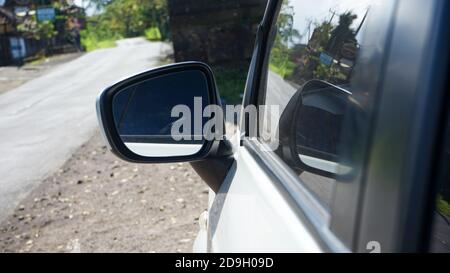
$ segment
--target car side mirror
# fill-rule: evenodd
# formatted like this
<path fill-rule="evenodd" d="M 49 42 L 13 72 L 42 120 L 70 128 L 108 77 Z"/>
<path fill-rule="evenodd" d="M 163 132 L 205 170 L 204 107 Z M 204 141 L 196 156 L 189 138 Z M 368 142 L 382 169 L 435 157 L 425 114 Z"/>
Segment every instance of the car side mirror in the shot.
<path fill-rule="evenodd" d="M 209 106 L 220 107 L 220 101 L 211 69 L 205 64 L 197 62 L 187 62 L 162 67 L 145 72 L 116 83 L 102 92 L 97 99 L 97 112 L 102 131 L 111 149 L 116 155 L 125 160 L 141 163 L 160 163 L 203 160 L 212 151 L 225 132 L 223 127 L 205 128 L 209 119 L 222 119 L 215 124 L 223 124 L 223 116 L 204 117 L 205 109 Z"/>
<path fill-rule="evenodd" d="M 341 139 L 344 120 L 347 113 L 361 111 L 359 105 L 351 99 L 351 93 L 342 88 L 320 80 L 313 80 L 306 83 L 293 97 L 282 114 L 279 125 L 280 143 L 280 147 L 277 151 L 293 169 L 300 173 L 306 171 L 328 177 L 335 178 L 348 175 L 352 173 L 351 164 L 344 164 L 341 155 L 342 144 Z"/>

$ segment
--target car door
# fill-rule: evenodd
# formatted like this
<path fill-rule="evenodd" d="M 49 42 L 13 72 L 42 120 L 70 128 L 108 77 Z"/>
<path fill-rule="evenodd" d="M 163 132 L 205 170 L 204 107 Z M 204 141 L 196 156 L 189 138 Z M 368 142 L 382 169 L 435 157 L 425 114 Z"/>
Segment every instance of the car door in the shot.
<path fill-rule="evenodd" d="M 428 194 L 433 184 L 432 147 L 434 133 L 439 131 L 439 127 L 431 127 L 430 119 L 439 114 L 445 97 L 444 81 L 448 54 L 444 52 L 449 42 L 441 34 L 447 32 L 445 16 L 449 4 L 442 1 L 270 1 L 258 34 L 255 53 L 251 66 L 243 106 L 256 106 L 258 111 L 257 119 L 242 111 L 241 133 L 244 137 L 236 155 L 236 162 L 218 193 L 211 199 L 209 213 L 209 250 L 222 252 L 235 251 L 285 251 L 308 252 L 337 251 L 377 252 L 426 251 L 426 229 L 430 221 L 427 208 L 435 199 Z M 256 133 L 252 132 L 252 123 L 258 125 Z"/>
<path fill-rule="evenodd" d="M 217 194 L 210 199 L 208 231 L 209 240 L 208 250 L 216 252 L 245 251 L 280 251 L 311 252 L 334 251 L 342 252 L 351 251 L 356 227 L 356 217 L 360 183 L 362 179 L 372 117 L 377 89 L 382 73 L 381 64 L 387 46 L 395 2 L 388 1 L 270 1 L 263 21 L 260 27 L 255 52 L 249 73 L 239 134 L 244 136 L 235 156 L 236 161 Z M 335 174 L 297 162 L 282 151 L 291 148 L 287 143 L 296 138 L 304 137 L 305 133 L 309 135 L 306 141 L 317 140 L 315 152 L 327 143 L 335 150 L 338 145 L 340 149 L 355 139 L 360 140 L 352 151 L 358 154 L 356 160 L 348 162 L 352 175 L 338 178 Z M 333 93 L 340 94 L 344 101 L 339 113 L 322 117 L 310 115 L 301 127 L 296 126 L 288 117 L 299 114 L 294 110 L 298 104 L 297 97 L 302 96 L 306 102 L 306 92 L 317 93 L 320 88 L 314 86 L 314 81 L 329 85 Z M 307 158 L 336 166 L 348 159 L 334 151 L 334 160 L 324 160 L 318 157 L 303 155 Z M 252 120 L 245 107 L 251 105 L 257 106 L 259 117 Z M 329 92 L 313 98 L 309 94 L 308 101 L 328 99 Z M 351 99 L 363 110 L 350 111 L 348 106 Z M 251 135 L 248 131 L 252 124 L 258 124 L 257 133 Z M 325 127 L 313 128 L 309 125 L 319 122 Z M 334 120 L 338 128 L 326 125 Z M 334 139 L 319 139 L 332 134 Z M 334 107 L 332 103 L 323 107 Z"/>
<path fill-rule="evenodd" d="M 212 70 L 205 63 L 189 62 L 169 65 L 143 72 L 110 86 L 101 93 L 97 101 L 99 123 L 110 150 L 122 159 L 137 163 L 189 162 L 210 188 L 208 211 L 199 218 L 201 228 L 193 249 L 198 252 L 407 252 L 428 250 L 433 212 L 441 164 L 436 163 L 437 153 L 443 149 L 441 122 L 446 116 L 448 96 L 445 88 L 448 65 L 448 1 L 396 0 L 351 0 L 283 1 L 271 0 L 257 34 L 255 49 L 249 71 L 242 107 L 227 107 L 226 120 L 232 122 L 224 126 L 223 110 Z M 224 134 L 224 127 L 238 129 L 231 139 Z M 232 126 L 236 108 L 240 111 L 239 126 Z"/>

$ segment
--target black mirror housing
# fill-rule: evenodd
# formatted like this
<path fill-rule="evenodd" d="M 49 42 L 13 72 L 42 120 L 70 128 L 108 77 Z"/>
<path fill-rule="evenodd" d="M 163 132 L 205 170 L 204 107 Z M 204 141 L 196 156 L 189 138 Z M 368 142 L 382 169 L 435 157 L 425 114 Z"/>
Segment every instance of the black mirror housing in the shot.
<path fill-rule="evenodd" d="M 164 66 L 141 73 L 121 81 L 107 88 L 98 96 L 96 104 L 98 118 L 102 134 L 108 144 L 110 150 L 121 159 L 136 163 L 160 163 L 201 161 L 211 155 L 219 152 L 224 153 L 220 139 L 202 136 L 201 140 L 194 143 L 176 143 L 171 140 L 167 128 L 171 126 L 170 113 L 170 107 L 195 98 L 196 94 L 200 94 L 205 105 L 220 105 L 220 99 L 213 74 L 208 65 L 200 62 L 185 62 Z M 197 149 L 184 153 L 179 151 L 193 145 L 197 145 Z M 140 151 L 159 151 L 154 155 L 147 152 L 137 152 L 135 147 L 146 146 Z M 128 139 L 132 142 L 136 139 L 145 143 L 128 143 L 123 139 Z M 118 103 L 118 97 L 125 97 Z"/>
<path fill-rule="evenodd" d="M 280 146 L 276 152 L 280 156 L 295 170 L 299 173 L 305 171 L 327 177 L 334 178 L 347 176 L 352 173 L 351 164 L 344 166 L 341 152 L 342 148 L 341 137 L 345 117 L 350 113 L 363 110 L 351 98 L 351 93 L 342 88 L 320 80 L 312 80 L 305 83 L 302 88 L 297 91 L 291 99 L 281 116 L 279 127 Z"/>

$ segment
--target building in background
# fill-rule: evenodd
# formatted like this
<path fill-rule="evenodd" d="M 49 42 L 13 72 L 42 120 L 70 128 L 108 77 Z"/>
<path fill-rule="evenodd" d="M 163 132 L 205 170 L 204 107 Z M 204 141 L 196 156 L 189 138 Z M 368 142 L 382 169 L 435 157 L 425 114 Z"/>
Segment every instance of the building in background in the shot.
<path fill-rule="evenodd" d="M 0 0 L 0 65 L 20 64 L 25 60 L 40 56 L 75 51 L 81 49 L 79 42 L 79 31 L 83 26 L 85 14 L 83 9 L 74 5 L 72 0 Z"/>
<path fill-rule="evenodd" d="M 15 29 L 15 18 L 13 10 L 10 5 L 9 0 L 0 0 L 0 65 L 4 65 L 10 63 L 12 59 L 12 55 L 13 53 L 11 47 L 10 41 L 11 37 L 14 37 Z"/>

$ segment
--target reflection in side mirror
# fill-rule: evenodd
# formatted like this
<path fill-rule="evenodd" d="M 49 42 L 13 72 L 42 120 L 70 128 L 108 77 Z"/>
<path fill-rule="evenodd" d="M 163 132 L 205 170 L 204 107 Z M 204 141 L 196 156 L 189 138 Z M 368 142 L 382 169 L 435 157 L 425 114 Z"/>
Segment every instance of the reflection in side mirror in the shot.
<path fill-rule="evenodd" d="M 164 163 L 185 161 L 189 162 L 203 160 L 211 153 L 215 153 L 224 133 L 223 126 L 223 116 L 216 115 L 213 109 L 220 108 L 220 104 L 215 82 L 211 69 L 205 64 L 197 62 L 186 62 L 161 67 L 136 75 L 115 84 L 103 91 L 97 99 L 97 111 L 102 132 L 111 150 L 122 159 L 134 162 L 147 163 Z M 225 155 L 231 151 L 220 150 Z"/>
<path fill-rule="evenodd" d="M 346 90 L 323 81 L 313 80 L 304 84 L 303 88 L 296 93 L 286 108 L 280 121 L 280 139 L 281 147 L 278 152 L 291 166 L 299 172 L 306 171 L 333 178 L 337 176 L 346 175 L 352 172 L 351 164 L 346 165 L 342 163 L 341 152 L 342 145 L 341 136 L 345 117 L 351 108 L 359 108 L 351 98 L 351 93 Z"/>
<path fill-rule="evenodd" d="M 199 152 L 204 143 L 203 136 L 185 135 L 179 140 L 172 135 L 172 128 L 180 118 L 171 114 L 176 106 L 183 106 L 193 110 L 198 107 L 203 112 L 203 107 L 208 104 L 208 86 L 206 76 L 200 70 L 188 70 L 169 74 L 141 81 L 126 87 L 115 94 L 113 101 L 114 120 L 120 137 L 128 149 L 139 155 L 149 157 L 162 157 L 185 156 L 193 155 Z M 181 117 L 194 122 L 194 111 L 189 111 L 189 116 Z M 190 127 L 187 131 L 194 132 L 194 124 L 189 121 Z"/>
<path fill-rule="evenodd" d="M 351 93 L 346 90 L 322 81 L 312 81 L 305 84 L 302 90 L 301 96 L 301 100 L 296 111 L 295 132 L 296 132 L 295 143 L 296 152 L 302 164 L 309 167 L 314 170 L 318 170 L 324 173 L 328 173 L 332 175 L 345 175 L 351 172 L 351 167 L 343 165 L 340 159 L 339 154 L 340 142 L 344 120 L 344 116 L 350 107 L 354 107 L 350 99 Z"/>

